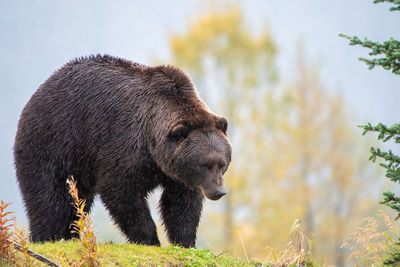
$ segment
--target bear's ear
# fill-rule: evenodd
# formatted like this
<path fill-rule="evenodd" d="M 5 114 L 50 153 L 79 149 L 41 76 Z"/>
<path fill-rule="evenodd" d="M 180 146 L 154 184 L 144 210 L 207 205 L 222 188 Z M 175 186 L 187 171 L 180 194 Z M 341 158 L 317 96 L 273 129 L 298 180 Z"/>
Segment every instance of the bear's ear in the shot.
<path fill-rule="evenodd" d="M 225 133 L 225 135 L 227 130 L 228 124 L 227 120 L 223 117 L 219 117 L 216 124 L 218 129 L 219 129 Z"/>
<path fill-rule="evenodd" d="M 176 124 L 172 129 L 169 134 L 169 138 L 174 141 L 176 142 L 180 142 L 187 138 L 189 134 L 189 128 L 183 124 Z"/>

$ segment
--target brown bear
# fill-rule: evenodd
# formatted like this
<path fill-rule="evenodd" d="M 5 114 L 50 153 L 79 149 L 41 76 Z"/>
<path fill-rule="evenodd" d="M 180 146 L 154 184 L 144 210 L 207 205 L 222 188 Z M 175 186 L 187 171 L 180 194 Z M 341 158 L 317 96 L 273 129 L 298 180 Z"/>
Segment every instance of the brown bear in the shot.
<path fill-rule="evenodd" d="M 76 178 L 79 197 L 86 200 L 86 209 L 88 213 L 97 193 L 114 220 L 130 242 L 151 245 L 160 245 L 155 224 L 148 209 L 147 197 L 152 190 L 160 186 L 163 190 L 159 205 L 162 219 L 171 243 L 187 247 L 194 247 L 204 198 L 216 200 L 225 195 L 223 176 L 231 160 L 231 147 L 226 134 L 228 120 L 211 112 L 199 97 L 189 77 L 176 67 L 168 66 L 149 67 L 126 60 L 105 55 L 99 55 L 76 59 L 66 64 L 41 85 L 23 109 L 19 122 L 14 148 L 15 165 L 17 177 L 29 220 L 32 241 L 37 242 L 51 240 L 68 239 L 72 237 L 70 226 L 76 217 L 66 182 L 70 174 Z"/>

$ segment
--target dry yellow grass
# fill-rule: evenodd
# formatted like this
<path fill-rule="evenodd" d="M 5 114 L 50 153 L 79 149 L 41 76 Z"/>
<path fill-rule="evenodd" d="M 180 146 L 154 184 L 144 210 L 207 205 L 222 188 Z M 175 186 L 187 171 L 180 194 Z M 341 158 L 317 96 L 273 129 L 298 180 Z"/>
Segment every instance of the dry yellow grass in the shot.
<path fill-rule="evenodd" d="M 80 243 L 80 248 L 78 251 L 80 255 L 80 259 L 77 263 L 78 266 L 86 266 L 95 267 L 100 265 L 98 258 L 98 252 L 97 248 L 96 237 L 94 233 L 94 227 L 92 221 L 87 212 L 84 212 L 86 201 L 79 198 L 76 183 L 72 175 L 67 180 L 69 188 L 69 192 L 73 199 L 73 204 L 76 210 L 76 214 L 78 218 L 72 225 L 72 232 L 77 233 L 79 236 L 78 242 Z M 61 255 L 59 260 L 63 259 Z"/>
<path fill-rule="evenodd" d="M 290 233 L 292 240 L 289 241 L 283 250 L 277 253 L 273 248 L 267 248 L 270 252 L 268 257 L 266 261 L 278 266 L 292 266 L 290 265 L 299 266 L 313 266 L 311 259 L 311 254 L 312 242 L 301 230 L 301 224 L 299 219 L 296 219 L 291 228 Z"/>
<path fill-rule="evenodd" d="M 399 238 L 398 230 L 394 222 L 387 213 L 379 209 L 378 213 L 378 217 L 382 219 L 381 224 L 376 218 L 368 217 L 363 219 L 363 225 L 350 235 L 350 237 L 343 243 L 342 247 L 350 250 L 351 252 L 348 257 L 348 260 L 360 264 L 367 266 L 373 265 L 374 266 L 383 266 L 383 261 L 388 254 L 400 249 L 396 243 Z"/>
<path fill-rule="evenodd" d="M 10 204 L 11 203 L 6 203 L 0 200 L 0 264 L 2 263 L 11 264 L 15 263 L 15 255 L 14 251 L 12 247 L 12 240 L 11 242 L 12 234 L 12 230 L 15 225 L 15 220 L 12 216 L 13 212 L 6 211 Z"/>

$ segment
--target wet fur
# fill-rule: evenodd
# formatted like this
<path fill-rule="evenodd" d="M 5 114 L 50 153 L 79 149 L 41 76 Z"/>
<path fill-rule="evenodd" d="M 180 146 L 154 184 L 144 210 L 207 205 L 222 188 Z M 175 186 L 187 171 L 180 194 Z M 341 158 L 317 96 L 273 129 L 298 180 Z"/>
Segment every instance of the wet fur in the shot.
<path fill-rule="evenodd" d="M 85 199 L 88 212 L 97 193 L 113 218 L 130 242 L 152 245 L 160 245 L 155 224 L 152 219 L 146 201 L 149 193 L 159 185 L 163 190 L 159 207 L 170 242 L 186 247 L 194 247 L 204 196 L 196 186 L 196 177 L 180 158 L 199 156 L 207 159 L 203 148 L 211 145 L 195 143 L 203 134 L 214 140 L 227 166 L 230 160 L 230 148 L 224 140 L 224 119 L 210 112 L 198 96 L 189 78 L 179 69 L 169 66 L 150 67 L 113 57 L 99 55 L 73 60 L 54 73 L 33 95 L 23 110 L 19 123 L 14 149 L 16 172 L 29 220 L 32 241 L 37 242 L 72 238 L 70 225 L 75 218 L 72 202 L 67 190 L 66 179 L 72 174 L 78 182 L 79 197 Z M 198 129 L 197 135 L 183 145 L 171 141 L 170 130 L 180 120 L 191 129 Z M 194 177 L 181 180 L 173 178 L 177 172 L 184 177 Z"/>

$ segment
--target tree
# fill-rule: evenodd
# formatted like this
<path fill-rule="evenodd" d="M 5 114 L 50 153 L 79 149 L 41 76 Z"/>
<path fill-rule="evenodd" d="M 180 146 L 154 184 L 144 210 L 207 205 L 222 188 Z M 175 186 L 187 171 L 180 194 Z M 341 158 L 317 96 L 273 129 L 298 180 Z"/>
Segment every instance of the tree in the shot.
<path fill-rule="evenodd" d="M 365 62 L 370 70 L 377 66 L 381 66 L 383 69 L 388 70 L 397 75 L 400 75 L 400 41 L 391 38 L 383 43 L 371 41 L 366 38 L 362 42 L 357 36 L 351 37 L 344 34 L 339 35 L 350 40 L 350 45 L 358 45 L 370 49 L 369 55 L 373 58 L 360 58 L 360 60 Z M 400 156 L 394 154 L 391 150 L 387 151 L 383 151 L 378 148 L 371 147 L 370 151 L 371 155 L 369 159 L 374 162 L 378 158 L 383 159 L 385 163 L 380 164 L 386 171 L 386 177 L 390 179 L 392 182 L 399 183 L 400 181 Z M 374 132 L 378 133 L 378 140 L 382 140 L 384 142 L 391 140 L 398 144 L 400 143 L 400 124 L 395 124 L 389 127 L 382 123 L 380 123 L 373 127 L 371 123 L 359 126 L 364 129 L 363 135 L 369 132 Z M 398 214 L 396 219 L 400 218 L 400 197 L 392 192 L 383 192 L 384 199 L 380 203 L 385 205 L 395 210 Z M 384 263 L 390 265 L 400 263 L 400 252 L 392 253 Z M 400 0 L 375 0 L 374 3 L 388 2 L 395 5 L 389 9 L 392 11 L 400 10 Z"/>
<path fill-rule="evenodd" d="M 225 179 L 229 190 L 224 207 L 225 220 L 221 220 L 221 212 L 206 215 L 200 227 L 201 236 L 207 235 L 212 242 L 208 246 L 243 255 L 242 237 L 249 256 L 267 257 L 266 247 L 281 249 L 286 245 L 290 227 L 298 217 L 302 220 L 308 236 L 323 234 L 326 239 L 316 239 L 319 254 L 333 259 L 342 236 L 325 234 L 332 229 L 345 235 L 349 231 L 348 226 L 359 219 L 363 211 L 362 206 L 369 197 L 357 193 L 353 188 L 360 185 L 366 163 L 353 160 L 361 146 L 359 142 L 354 142 L 356 135 L 348 120 L 348 115 L 340 97 L 328 93 L 319 77 L 319 68 L 305 62 L 300 51 L 296 71 L 297 77 L 293 82 L 283 81 L 284 86 L 279 86 L 274 64 L 277 48 L 267 28 L 258 35 L 254 35 L 247 26 L 239 8 L 229 8 L 224 10 L 201 15 L 191 22 L 184 33 L 171 35 L 172 62 L 189 73 L 201 95 L 212 109 L 229 118 L 229 135 L 233 145 L 233 160 Z M 328 230 L 326 224 L 335 220 L 338 224 L 330 224 Z M 375 185 L 364 180 L 367 187 Z M 334 243 L 330 248 L 323 245 Z M 331 190 L 336 192 L 331 198 Z M 224 231 L 224 239 L 219 238 Z M 327 214 L 326 210 L 333 211 Z"/>
<path fill-rule="evenodd" d="M 174 63 L 189 72 L 193 78 L 201 95 L 214 110 L 228 117 L 229 123 L 228 131 L 233 144 L 234 156 L 240 154 L 246 142 L 241 137 L 238 128 L 242 121 L 241 114 L 252 108 L 251 98 L 264 93 L 265 86 L 276 79 L 276 71 L 273 63 L 276 52 L 276 47 L 268 30 L 264 30 L 260 36 L 254 36 L 244 22 L 242 13 L 239 8 L 231 8 L 221 12 L 215 11 L 201 17 L 190 24 L 186 33 L 172 35 L 170 42 Z M 226 175 L 226 181 L 230 190 L 225 198 L 226 203 L 225 212 L 225 244 L 232 243 L 233 229 L 233 202 L 237 203 L 238 191 L 242 190 L 244 172 L 239 173 L 240 158 L 235 157 L 236 164 L 232 165 Z M 214 86 L 217 90 L 212 90 Z"/>
<path fill-rule="evenodd" d="M 261 249 L 267 244 L 272 247 L 282 247 L 287 239 L 287 229 L 296 218 L 301 218 L 304 232 L 310 239 L 315 236 L 314 252 L 339 266 L 343 266 L 344 253 L 340 247 L 356 222 L 360 220 L 365 214 L 370 198 L 369 194 L 360 194 L 358 189 L 362 188 L 367 191 L 377 185 L 372 181 L 371 169 L 367 165 L 365 160 L 356 160 L 363 151 L 363 144 L 357 141 L 355 129 L 351 125 L 348 112 L 341 97 L 327 90 L 320 78 L 318 66 L 312 65 L 305 60 L 304 53 L 300 48 L 296 68 L 296 78 L 275 94 L 273 100 L 268 99 L 263 106 L 271 107 L 261 115 L 261 121 L 249 128 L 254 129 L 249 140 L 264 140 L 251 147 L 253 152 L 261 149 L 259 167 L 254 176 L 252 198 L 249 205 L 253 206 L 255 211 L 248 219 L 247 225 L 254 225 L 253 235 L 248 239 L 253 240 L 249 249 L 261 256 Z"/>

